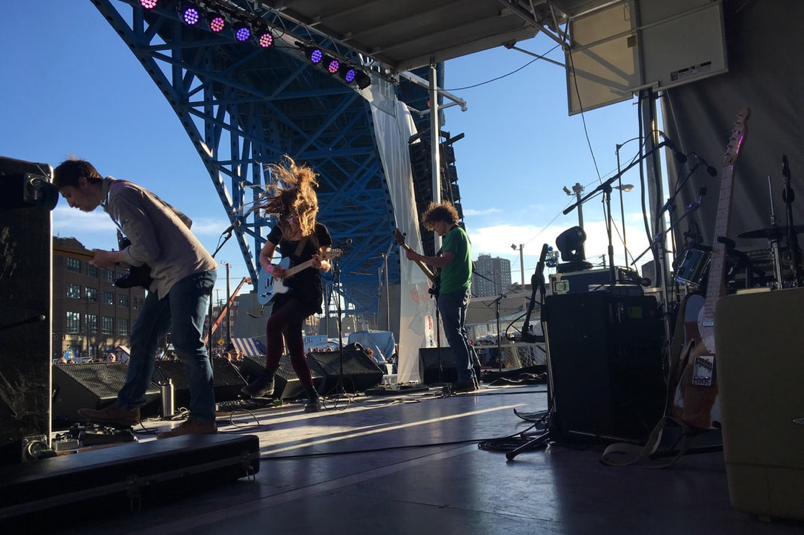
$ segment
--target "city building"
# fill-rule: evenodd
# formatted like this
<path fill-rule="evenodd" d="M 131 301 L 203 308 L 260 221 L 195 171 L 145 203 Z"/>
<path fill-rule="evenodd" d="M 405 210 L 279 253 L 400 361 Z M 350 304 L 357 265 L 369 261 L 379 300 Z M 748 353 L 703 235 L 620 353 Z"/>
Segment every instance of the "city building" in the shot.
<path fill-rule="evenodd" d="M 511 268 L 509 260 L 502 258 L 493 258 L 489 255 L 481 254 L 474 263 L 474 272 L 472 278 L 472 294 L 476 297 L 482 297 L 495 296 L 507 292 L 511 283 Z"/>
<path fill-rule="evenodd" d="M 129 347 L 131 329 L 142 306 L 147 291 L 140 287 L 125 289 L 115 287 L 112 281 L 125 275 L 127 269 L 121 265 L 110 269 L 100 269 L 89 264 L 87 260 L 92 254 L 75 238 L 54 238 L 53 277 L 53 359 L 68 356 L 78 362 L 105 358 L 119 346 Z"/>

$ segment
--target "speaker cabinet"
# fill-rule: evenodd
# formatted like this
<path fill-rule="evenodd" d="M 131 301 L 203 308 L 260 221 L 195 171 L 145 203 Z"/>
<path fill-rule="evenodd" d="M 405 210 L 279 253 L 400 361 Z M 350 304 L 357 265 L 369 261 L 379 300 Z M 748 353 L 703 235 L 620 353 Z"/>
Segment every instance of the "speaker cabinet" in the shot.
<path fill-rule="evenodd" d="M 804 381 L 804 331 L 801 327 L 801 320 L 804 315 L 804 288 L 794 288 L 761 293 L 729 295 L 717 301 L 715 313 L 716 371 L 720 396 L 724 453 L 731 502 L 735 509 L 746 513 L 776 517 L 804 519 L 804 397 L 801 392 Z"/>
<path fill-rule="evenodd" d="M 291 364 L 289 355 L 283 355 L 280 360 L 280 367 L 275 376 L 275 385 L 273 399 L 295 399 L 307 396 Z M 254 381 L 261 373 L 265 366 L 266 356 L 248 356 L 244 360 L 240 368 L 242 374 L 248 382 Z M 314 387 L 319 391 L 323 378 L 320 373 L 316 370 L 310 369 Z"/>
<path fill-rule="evenodd" d="M 211 362 L 213 372 L 215 401 L 219 402 L 236 400 L 240 394 L 240 389 L 246 384 L 245 380 L 239 373 L 237 367 L 226 359 L 212 357 Z M 181 361 L 167 361 L 157 360 L 152 380 L 156 384 L 171 378 L 174 388 L 174 405 L 176 409 L 183 407 L 188 408 L 190 403 L 190 393 L 188 381 L 184 366 Z"/>
<path fill-rule="evenodd" d="M 354 343 L 343 347 L 343 387 L 346 392 L 361 392 L 381 384 L 384 373 L 368 355 L 360 344 Z M 311 369 L 321 375 L 324 379 L 320 392 L 325 395 L 334 394 L 341 369 L 340 351 L 337 349 L 331 352 L 310 351 L 307 356 L 308 363 Z"/>
<path fill-rule="evenodd" d="M 125 382 L 127 371 L 127 363 L 108 363 L 60 364 L 53 365 L 52 375 L 53 379 L 53 424 L 55 428 L 64 429 L 82 418 L 76 413 L 80 408 L 101 409 L 116 401 L 118 392 Z M 146 392 L 146 405 L 141 408 L 141 415 L 146 416 L 154 416 L 158 414 L 158 402 L 161 396 L 159 388 L 152 382 Z"/>
<path fill-rule="evenodd" d="M 438 348 L 419 348 L 419 355 L 420 376 L 424 384 L 452 383 L 457 381 L 457 372 L 455 359 L 451 348 L 449 346 Z M 478 361 L 474 365 L 476 378 L 481 378 L 481 371 Z"/>
<path fill-rule="evenodd" d="M 51 205 L 36 204 L 36 192 L 29 187 L 33 181 L 49 186 L 50 166 L 8 158 L 0 157 L 0 189 L 3 193 L 0 202 L 0 379 L 0 464 L 11 464 L 27 460 L 23 454 L 25 441 L 32 437 L 49 443 L 50 431 L 51 390 L 52 298 L 52 258 Z"/>
<path fill-rule="evenodd" d="M 548 368 L 554 413 L 553 428 L 562 439 L 595 439 L 642 442 L 663 415 L 666 392 L 662 363 L 663 329 L 654 297 L 612 295 L 606 292 L 587 292 L 574 294 L 548 296 L 542 311 L 548 349 Z"/>

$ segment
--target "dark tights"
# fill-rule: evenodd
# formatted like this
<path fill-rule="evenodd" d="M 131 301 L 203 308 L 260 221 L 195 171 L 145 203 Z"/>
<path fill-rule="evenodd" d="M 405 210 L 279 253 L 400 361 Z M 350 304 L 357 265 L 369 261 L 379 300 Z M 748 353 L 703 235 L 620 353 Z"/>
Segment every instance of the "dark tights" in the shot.
<path fill-rule="evenodd" d="M 310 304 L 297 299 L 290 299 L 283 303 L 276 303 L 273 311 L 266 324 L 267 347 L 266 370 L 275 371 L 279 368 L 279 364 L 283 351 L 283 338 L 289 354 L 292 366 L 302 386 L 308 391 L 314 387 L 309 366 L 305 357 L 302 330 L 303 321 L 310 315 Z"/>

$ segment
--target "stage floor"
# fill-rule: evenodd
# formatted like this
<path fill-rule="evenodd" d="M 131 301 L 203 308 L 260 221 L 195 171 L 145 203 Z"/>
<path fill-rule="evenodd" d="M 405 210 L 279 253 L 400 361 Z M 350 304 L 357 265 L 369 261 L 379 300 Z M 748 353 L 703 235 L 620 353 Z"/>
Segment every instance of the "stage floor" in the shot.
<path fill-rule="evenodd" d="M 298 404 L 218 418 L 221 433 L 258 435 L 262 458 L 255 480 L 240 479 L 154 503 L 146 501 L 138 512 L 85 511 L 76 518 L 56 520 L 52 530 L 61 534 L 103 535 L 114 534 L 240 534 L 275 533 L 416 535 L 425 533 L 466 534 L 706 534 L 750 535 L 803 533 L 804 523 L 792 521 L 764 521 L 730 508 L 726 472 L 722 452 L 685 456 L 669 469 L 615 468 L 599 464 L 604 445 L 556 445 L 523 453 L 509 462 L 503 453 L 478 449 L 477 440 L 506 437 L 525 430 L 530 426 L 513 412 L 538 412 L 548 407 L 545 385 L 485 388 L 478 392 L 442 398 L 438 389 L 400 396 L 358 396 L 349 403 L 326 404 L 326 411 L 306 415 Z M 164 422 L 144 422 L 149 431 L 165 430 Z M 150 435 L 138 434 L 140 441 L 153 440 Z"/>

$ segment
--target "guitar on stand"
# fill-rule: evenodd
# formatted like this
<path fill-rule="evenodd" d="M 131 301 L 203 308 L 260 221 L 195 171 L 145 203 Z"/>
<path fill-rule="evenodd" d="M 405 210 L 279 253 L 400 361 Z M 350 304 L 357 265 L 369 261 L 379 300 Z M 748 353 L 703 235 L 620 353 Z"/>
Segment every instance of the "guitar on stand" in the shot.
<path fill-rule="evenodd" d="M 279 295 L 287 293 L 293 289 L 292 282 L 287 282 L 291 277 L 300 272 L 311 267 L 313 262 L 312 258 L 295 266 L 291 267 L 291 261 L 290 257 L 285 257 L 279 262 L 278 266 L 285 269 L 285 274 L 281 279 L 271 275 L 264 269 L 259 272 L 257 291 L 257 299 L 259 304 L 264 306 L 270 304 Z M 342 256 L 343 251 L 339 249 L 330 249 L 321 256 L 321 260 L 330 260 Z"/>
<path fill-rule="evenodd" d="M 733 192 L 733 178 L 734 166 L 746 137 L 750 109 L 744 108 L 738 114 L 725 155 L 708 279 L 705 296 L 690 294 L 683 303 L 679 318 L 683 320 L 683 344 L 679 358 L 671 363 L 668 392 L 669 414 L 680 422 L 694 428 L 705 429 L 713 428 L 719 420 L 720 411 L 716 376 L 714 322 L 715 302 L 726 294 L 725 273 L 726 244 L 717 238 L 726 236 L 728 232 Z M 677 328 L 677 336 L 682 332 Z"/>
<path fill-rule="evenodd" d="M 426 265 L 426 264 L 420 261 L 416 260 L 415 263 L 418 266 L 431 282 L 431 287 L 429 292 L 433 297 L 437 297 L 438 295 L 440 283 L 440 274 Z M 399 246 L 406 250 L 414 250 L 406 244 L 404 235 L 398 228 L 394 232 L 394 238 Z"/>

